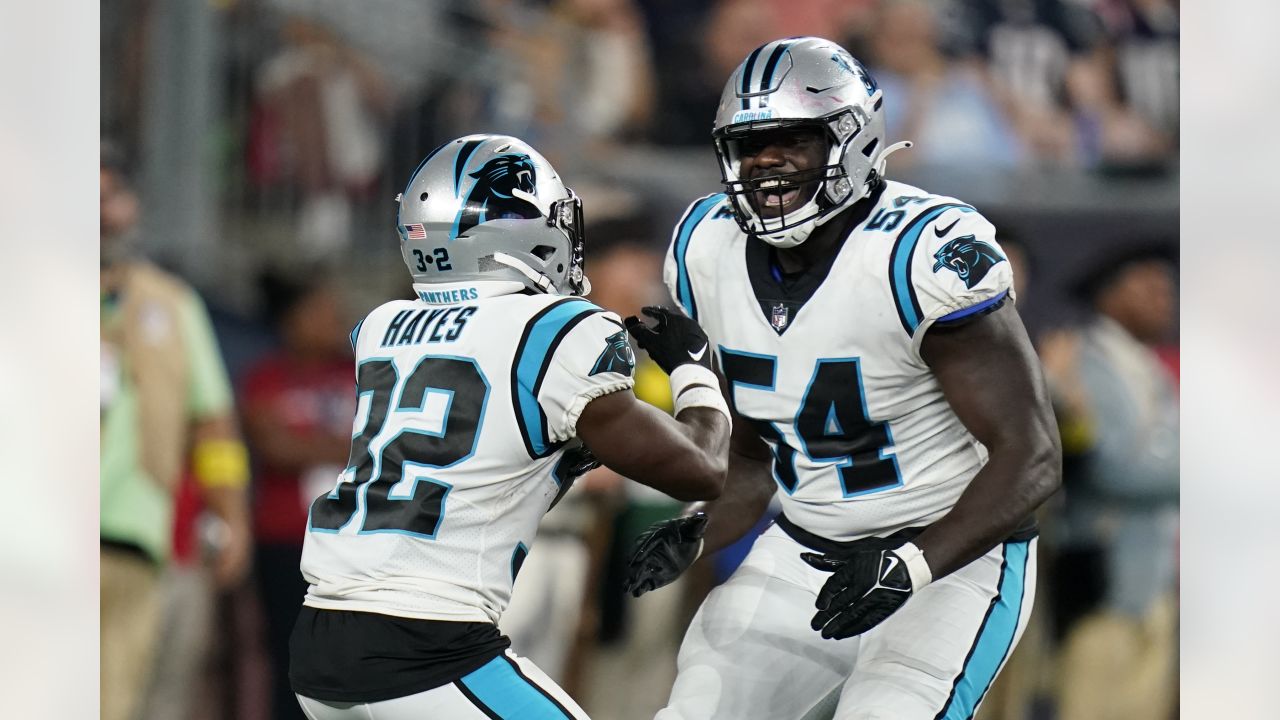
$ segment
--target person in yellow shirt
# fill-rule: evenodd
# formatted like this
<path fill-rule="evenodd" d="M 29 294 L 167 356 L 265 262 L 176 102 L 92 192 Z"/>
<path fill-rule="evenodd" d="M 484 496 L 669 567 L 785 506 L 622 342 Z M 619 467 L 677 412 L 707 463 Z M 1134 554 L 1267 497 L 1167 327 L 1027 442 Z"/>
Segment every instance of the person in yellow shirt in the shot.
<path fill-rule="evenodd" d="M 234 421 L 232 393 L 204 305 L 189 286 L 135 255 L 132 239 L 139 206 L 117 154 L 104 146 L 100 171 L 101 257 L 100 537 L 101 705 L 103 720 L 131 720 L 137 715 L 150 674 L 161 620 L 160 578 L 170 551 L 174 495 L 183 465 L 189 460 L 200 485 L 205 506 L 222 520 L 224 531 L 214 566 L 215 579 L 225 587 L 239 582 L 247 572 L 251 550 L 246 495 L 248 477 L 246 453 Z"/>

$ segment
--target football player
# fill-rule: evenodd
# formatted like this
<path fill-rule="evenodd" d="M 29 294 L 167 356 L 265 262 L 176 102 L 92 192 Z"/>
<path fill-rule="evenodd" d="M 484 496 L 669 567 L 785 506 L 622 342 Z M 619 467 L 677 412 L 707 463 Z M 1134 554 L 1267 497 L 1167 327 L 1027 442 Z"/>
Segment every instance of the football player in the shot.
<path fill-rule="evenodd" d="M 1033 512 L 1060 484 L 1060 449 L 1042 372 L 1013 303 L 1011 271 L 989 222 L 964 202 L 886 179 L 886 157 L 909 144 L 886 142 L 881 89 L 859 61 L 833 42 L 809 37 L 773 41 L 753 51 L 730 77 L 721 97 L 713 132 L 725 191 L 696 200 L 676 227 L 664 275 L 675 300 L 710 335 L 735 419 L 725 495 L 689 515 L 653 526 L 641 536 L 631 562 L 628 586 L 637 595 L 670 582 L 700 554 L 717 550 L 748 531 L 777 490 L 782 511 L 731 578 L 707 597 L 687 631 L 678 657 L 678 677 L 661 720 L 799 718 L 828 695 L 838 694 L 837 718 L 970 718 L 1016 642 L 1031 610 L 1036 569 Z"/>
<path fill-rule="evenodd" d="M 629 317 L 634 339 L 671 376 L 674 418 L 636 399 L 632 391 L 634 358 L 622 322 L 586 300 L 582 205 L 543 157 L 522 141 L 505 136 L 471 135 L 434 149 L 416 170 L 399 200 L 398 231 L 417 299 L 391 301 L 373 310 L 353 331 L 358 399 L 349 463 L 332 489 L 311 504 L 301 569 L 310 586 L 291 640 L 291 684 L 311 720 L 399 720 L 405 718 L 586 718 L 581 709 L 533 664 L 513 654 L 497 625 L 542 515 L 578 475 L 600 463 L 681 500 L 714 499 L 721 491 L 727 460 L 730 415 L 711 366 L 706 337 L 693 320 L 648 307 L 656 326 Z"/>

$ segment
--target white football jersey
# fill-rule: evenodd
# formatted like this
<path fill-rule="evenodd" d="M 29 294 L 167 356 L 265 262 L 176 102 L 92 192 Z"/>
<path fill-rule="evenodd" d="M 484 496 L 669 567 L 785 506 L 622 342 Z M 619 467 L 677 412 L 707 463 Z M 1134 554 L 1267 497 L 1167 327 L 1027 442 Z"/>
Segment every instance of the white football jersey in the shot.
<path fill-rule="evenodd" d="M 576 421 L 590 399 L 632 387 L 634 359 L 618 317 L 578 297 L 514 294 L 487 297 L 477 286 L 439 287 L 415 285 L 420 299 L 391 301 L 372 311 L 353 332 L 358 399 L 349 464 L 330 493 L 317 498 L 311 508 L 301 567 L 310 587 L 304 603 L 317 608 L 374 612 L 410 618 L 496 623 L 507 604 L 516 573 L 533 542 L 538 523 L 559 492 L 575 459 Z"/>
<path fill-rule="evenodd" d="M 937 321 L 952 322 L 997 306 L 1012 294 L 1012 273 L 994 237 L 994 227 L 970 206 L 890 180 L 854 210 L 862 215 L 828 266 L 812 268 L 798 278 L 780 276 L 773 266 L 772 247 L 741 232 L 725 195 L 711 195 L 694 203 L 676 227 L 664 277 L 675 301 L 704 327 L 719 352 L 720 368 L 731 385 L 730 402 L 770 446 L 782 510 L 790 521 L 813 534 L 841 541 L 927 524 L 947 512 L 986 460 L 986 450 L 961 424 L 919 351 L 924 332 Z"/>

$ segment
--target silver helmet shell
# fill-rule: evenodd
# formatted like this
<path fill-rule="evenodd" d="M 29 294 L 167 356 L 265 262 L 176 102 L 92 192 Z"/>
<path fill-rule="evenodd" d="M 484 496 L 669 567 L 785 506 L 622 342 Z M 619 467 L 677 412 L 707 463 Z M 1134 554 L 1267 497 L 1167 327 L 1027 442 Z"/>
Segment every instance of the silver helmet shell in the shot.
<path fill-rule="evenodd" d="M 896 147 L 886 148 L 882 91 L 864 66 L 837 43 L 817 37 L 795 37 L 770 42 L 753 51 L 733 73 L 723 90 L 712 131 L 725 189 L 732 202 L 736 218 L 743 231 L 778 247 L 794 247 L 807 239 L 814 229 L 869 193 L 882 169 L 885 156 Z M 824 131 L 829 149 L 826 165 L 811 170 L 756 178 L 740 177 L 740 142 L 754 132 L 790 127 L 815 127 Z M 774 219 L 758 215 L 752 199 L 763 183 L 777 191 L 798 188 L 805 192 L 818 183 L 811 198 L 799 208 Z"/>
<path fill-rule="evenodd" d="M 476 134 L 450 141 L 432 151 L 414 172 L 398 201 L 397 225 L 402 255 L 415 284 L 446 284 L 483 281 L 513 281 L 535 291 L 580 296 L 590 291 L 584 272 L 583 214 L 581 200 L 563 183 L 548 161 L 528 144 L 512 136 Z"/>

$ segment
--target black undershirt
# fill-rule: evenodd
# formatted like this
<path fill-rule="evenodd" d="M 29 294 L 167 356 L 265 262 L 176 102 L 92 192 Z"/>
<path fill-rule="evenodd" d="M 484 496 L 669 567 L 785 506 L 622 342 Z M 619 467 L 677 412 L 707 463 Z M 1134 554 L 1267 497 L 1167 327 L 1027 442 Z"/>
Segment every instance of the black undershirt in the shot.
<path fill-rule="evenodd" d="M 827 278 L 832 267 L 850 233 L 867 219 L 886 188 L 886 183 L 881 179 L 873 185 L 869 194 L 844 211 L 845 217 L 832 218 L 831 222 L 841 224 L 840 235 L 837 241 L 820 261 L 795 272 L 784 272 L 780 265 L 776 248 L 755 237 L 749 238 L 744 252 L 749 280 L 763 316 L 780 336 L 794 323 L 799 312 Z"/>
<path fill-rule="evenodd" d="M 489 623 L 418 620 L 364 612 L 322 610 L 303 605 L 290 640 L 290 682 L 295 693 L 315 699 L 342 702 L 375 702 L 420 693 L 452 682 L 483 666 L 510 646 L 510 640 Z"/>

